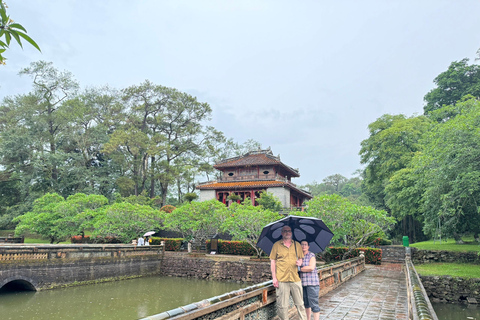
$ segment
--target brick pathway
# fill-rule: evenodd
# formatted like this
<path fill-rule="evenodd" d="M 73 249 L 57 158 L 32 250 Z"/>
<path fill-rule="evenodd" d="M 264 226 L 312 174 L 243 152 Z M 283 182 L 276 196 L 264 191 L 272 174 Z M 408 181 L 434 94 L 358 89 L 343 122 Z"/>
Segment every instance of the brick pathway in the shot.
<path fill-rule="evenodd" d="M 378 266 L 367 265 L 366 270 L 356 277 L 347 282 L 331 292 L 320 298 L 320 319 L 337 320 L 341 319 L 346 320 L 374 320 L 407 319 L 407 300 L 406 281 L 405 274 L 402 268 L 402 264 L 389 263 Z"/>

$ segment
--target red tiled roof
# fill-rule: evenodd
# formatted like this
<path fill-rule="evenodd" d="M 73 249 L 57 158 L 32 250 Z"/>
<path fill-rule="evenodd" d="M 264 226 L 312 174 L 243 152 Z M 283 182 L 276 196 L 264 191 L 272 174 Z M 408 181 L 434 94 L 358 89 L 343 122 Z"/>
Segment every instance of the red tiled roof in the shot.
<path fill-rule="evenodd" d="M 263 181 L 248 181 L 226 182 L 215 182 L 199 185 L 195 188 L 202 190 L 208 189 L 217 190 L 235 190 L 244 189 L 259 188 L 280 187 L 285 186 L 303 195 L 308 199 L 312 198 L 311 194 L 303 190 L 296 187 L 292 184 L 287 182 L 282 181 L 270 180 Z"/>
<path fill-rule="evenodd" d="M 276 181 L 266 180 L 264 181 L 252 181 L 230 182 L 213 182 L 209 184 L 205 184 L 197 186 L 198 189 L 238 189 L 253 188 L 264 187 L 283 186 L 287 184 L 282 181 Z"/>
<path fill-rule="evenodd" d="M 226 159 L 212 166 L 217 169 L 224 168 L 238 167 L 258 165 L 278 165 L 280 166 L 290 173 L 292 177 L 299 177 L 298 171 L 282 163 L 279 158 L 267 153 L 258 153 L 254 154 L 247 154 L 241 157 L 237 157 Z"/>

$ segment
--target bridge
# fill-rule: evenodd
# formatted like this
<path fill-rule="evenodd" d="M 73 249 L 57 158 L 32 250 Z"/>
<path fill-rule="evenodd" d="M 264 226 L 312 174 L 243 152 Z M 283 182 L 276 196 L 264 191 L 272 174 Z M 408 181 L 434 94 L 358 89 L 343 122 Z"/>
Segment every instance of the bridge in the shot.
<path fill-rule="evenodd" d="M 85 284 L 96 282 L 122 279 L 160 273 L 163 254 L 163 246 L 157 246 L 109 245 L 36 245 L 11 244 L 7 245 L 0 245 L 0 288 L 5 286 L 20 289 L 37 291 L 76 284 Z"/>
<path fill-rule="evenodd" d="M 320 295 L 319 300 L 321 308 L 320 319 L 335 320 L 373 320 L 407 319 L 418 320 L 438 320 L 436 315 L 412 263 L 410 258 L 409 251 L 402 247 L 391 248 L 382 248 L 386 254 L 384 263 L 378 266 L 366 265 L 363 257 L 348 260 L 325 266 L 319 268 L 320 286 Z M 267 281 L 257 285 L 212 298 L 147 317 L 142 320 L 163 320 L 218 319 L 223 320 L 240 319 L 278 319 L 275 315 L 275 290 L 271 281 Z M 289 319 L 297 319 L 296 312 L 292 301 L 290 301 Z"/>
<path fill-rule="evenodd" d="M 42 290 L 65 286 L 115 280 L 150 275 L 187 276 L 208 279 L 249 282 L 257 285 L 155 315 L 145 318 L 150 320 L 169 319 L 238 319 L 251 318 L 274 319 L 275 311 L 275 290 L 270 280 L 269 263 L 251 261 L 246 257 L 227 257 L 220 255 L 191 255 L 164 251 L 162 246 L 106 245 L 0 245 L 0 288 L 5 286 L 20 288 L 27 290 Z M 365 265 L 364 256 L 324 266 L 318 269 L 321 282 L 320 302 L 322 319 L 437 319 L 408 255 L 405 261 L 405 249 L 400 247 L 400 257 L 391 258 L 394 253 L 384 257 L 388 262 L 379 266 Z M 291 314 L 293 320 L 295 313 L 292 303 Z"/>

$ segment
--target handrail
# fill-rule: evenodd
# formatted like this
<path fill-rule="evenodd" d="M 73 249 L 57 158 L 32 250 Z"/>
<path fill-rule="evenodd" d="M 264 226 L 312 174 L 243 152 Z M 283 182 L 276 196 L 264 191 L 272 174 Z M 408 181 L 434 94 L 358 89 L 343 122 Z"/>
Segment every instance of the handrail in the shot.
<path fill-rule="evenodd" d="M 234 291 L 215 297 L 204 300 L 157 314 L 146 317 L 140 320 L 189 319 L 196 319 L 207 314 L 212 314 L 222 309 L 236 308 L 227 314 L 221 313 L 223 315 L 217 319 L 229 319 L 243 312 L 248 313 L 255 312 L 263 308 L 270 306 L 276 299 L 275 295 L 270 293 L 275 290 L 271 280 L 248 287 Z M 335 288 L 343 282 L 349 279 L 364 270 L 365 261 L 363 256 L 337 262 L 317 268 L 321 282 L 330 278 L 336 279 L 328 282 L 328 288 L 324 287 L 320 294 L 320 296 Z M 256 300 L 246 305 L 239 305 L 238 308 L 234 305 L 252 299 Z"/>
<path fill-rule="evenodd" d="M 418 320 L 439 320 L 431 304 L 427 294 L 420 279 L 410 258 L 409 254 L 407 253 L 405 261 L 407 284 L 408 302 L 409 306 L 408 310 L 409 314 L 409 319 Z"/>

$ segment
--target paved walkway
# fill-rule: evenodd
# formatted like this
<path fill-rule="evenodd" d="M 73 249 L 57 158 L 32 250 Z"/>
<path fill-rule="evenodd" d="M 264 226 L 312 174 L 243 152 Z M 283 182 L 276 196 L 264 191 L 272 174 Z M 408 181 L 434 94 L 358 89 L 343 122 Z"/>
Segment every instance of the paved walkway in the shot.
<path fill-rule="evenodd" d="M 355 277 L 331 292 L 320 298 L 320 319 L 339 320 L 339 319 L 348 320 L 377 320 L 408 319 L 408 312 L 406 282 L 405 274 L 402 268 L 402 264 L 387 263 L 379 266 L 366 265 L 366 270 L 359 275 Z"/>

